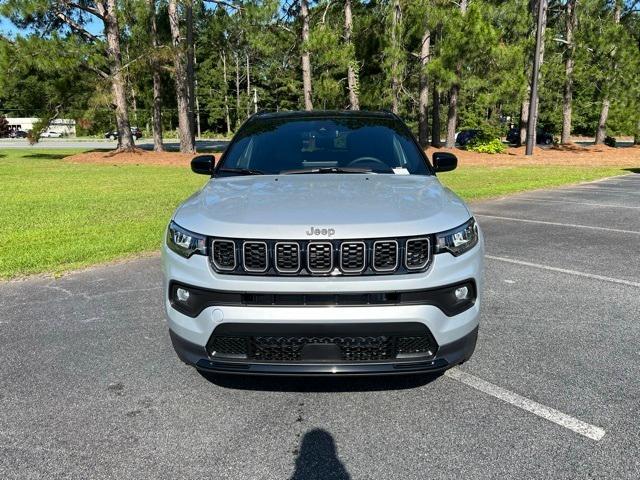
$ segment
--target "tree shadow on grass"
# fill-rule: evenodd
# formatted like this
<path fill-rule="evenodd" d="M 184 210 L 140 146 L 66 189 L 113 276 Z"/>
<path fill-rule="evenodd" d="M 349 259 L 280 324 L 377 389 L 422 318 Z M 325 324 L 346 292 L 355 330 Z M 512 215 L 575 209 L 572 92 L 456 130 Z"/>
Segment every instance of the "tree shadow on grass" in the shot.
<path fill-rule="evenodd" d="M 53 160 L 57 160 L 62 159 L 70 155 L 68 154 L 63 154 L 43 153 L 32 153 L 34 154 L 23 155 L 22 158 L 29 159 Z"/>
<path fill-rule="evenodd" d="M 640 174 L 640 168 L 625 168 L 624 170 L 632 173 L 639 174 Z"/>
<path fill-rule="evenodd" d="M 334 377 L 330 376 L 312 377 L 278 376 L 226 375 L 199 371 L 200 375 L 217 386 L 224 388 L 242 390 L 286 392 L 354 392 L 403 390 L 421 387 L 430 383 L 440 377 L 443 373 L 378 376 L 344 376 Z"/>

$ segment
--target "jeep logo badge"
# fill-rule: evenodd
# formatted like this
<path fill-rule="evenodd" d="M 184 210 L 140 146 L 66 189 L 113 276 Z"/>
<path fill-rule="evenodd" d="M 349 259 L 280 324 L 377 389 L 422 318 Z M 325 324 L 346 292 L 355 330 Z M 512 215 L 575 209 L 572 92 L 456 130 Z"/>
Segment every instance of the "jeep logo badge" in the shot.
<path fill-rule="evenodd" d="M 310 226 L 310 230 L 306 231 L 307 236 L 326 236 L 331 237 L 335 234 L 335 230 L 332 228 L 319 228 L 312 226 Z"/>

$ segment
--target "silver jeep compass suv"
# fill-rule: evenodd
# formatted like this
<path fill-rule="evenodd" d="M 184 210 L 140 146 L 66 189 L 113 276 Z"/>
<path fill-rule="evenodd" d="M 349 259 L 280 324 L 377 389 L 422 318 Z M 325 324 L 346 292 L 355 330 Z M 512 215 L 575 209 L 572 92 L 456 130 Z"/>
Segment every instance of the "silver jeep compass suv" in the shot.
<path fill-rule="evenodd" d="M 434 153 L 432 166 L 403 122 L 391 113 L 353 111 L 349 112 L 288 112 L 255 114 L 241 127 L 215 167 L 213 156 L 197 156 L 191 163 L 193 171 L 211 176 L 211 180 L 177 209 L 168 227 L 163 252 L 165 302 L 171 339 L 180 359 L 202 370 L 227 373 L 269 374 L 382 374 L 439 371 L 470 359 L 476 344 L 482 284 L 484 246 L 481 231 L 464 202 L 437 180 L 435 173 L 454 169 L 458 160 L 450 153 Z"/>

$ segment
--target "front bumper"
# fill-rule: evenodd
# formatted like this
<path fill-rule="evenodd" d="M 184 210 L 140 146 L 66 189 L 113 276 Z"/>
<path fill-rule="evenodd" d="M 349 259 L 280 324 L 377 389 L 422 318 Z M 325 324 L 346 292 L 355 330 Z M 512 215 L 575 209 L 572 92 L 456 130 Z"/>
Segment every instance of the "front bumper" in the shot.
<path fill-rule="evenodd" d="M 320 374 L 379 374 L 433 372 L 446 369 L 469 358 L 475 349 L 482 297 L 484 243 L 480 241 L 478 246 L 457 258 L 447 253 L 436 255 L 427 272 L 413 274 L 364 277 L 324 277 L 308 278 L 286 277 L 272 278 L 216 274 L 210 267 L 206 257 L 195 255 L 188 260 L 163 247 L 164 287 L 164 300 L 172 342 L 179 357 L 185 362 L 203 370 L 226 373 L 307 375 Z M 389 322 L 402 323 L 419 323 L 428 329 L 438 346 L 435 356 L 421 359 L 397 359 L 349 363 L 337 361 L 309 362 L 273 362 L 212 358 L 207 351 L 207 344 L 212 336 L 228 325 L 253 324 L 276 328 L 281 325 L 317 324 L 330 325 L 358 324 L 363 326 L 361 335 L 367 335 L 368 326 Z M 478 295 L 474 305 L 460 313 L 448 315 L 434 304 L 368 305 L 336 305 L 314 306 L 295 304 L 285 306 L 280 304 L 251 306 L 233 301 L 206 304 L 199 312 L 188 315 L 174 308 L 169 297 L 170 285 L 176 283 L 223 292 L 235 293 L 296 295 L 301 294 L 379 294 L 417 290 L 435 289 L 465 281 L 474 281 Z"/>
<path fill-rule="evenodd" d="M 200 370 L 215 373 L 226 373 L 256 375 L 363 375 L 436 373 L 452 367 L 469 359 L 475 350 L 478 332 L 477 326 L 470 333 L 451 343 L 440 346 L 435 356 L 427 360 L 391 360 L 361 363 L 351 362 L 267 362 L 237 361 L 229 359 L 214 359 L 209 356 L 205 347 L 189 342 L 170 330 L 171 341 L 178 356 L 183 362 L 194 366 Z"/>

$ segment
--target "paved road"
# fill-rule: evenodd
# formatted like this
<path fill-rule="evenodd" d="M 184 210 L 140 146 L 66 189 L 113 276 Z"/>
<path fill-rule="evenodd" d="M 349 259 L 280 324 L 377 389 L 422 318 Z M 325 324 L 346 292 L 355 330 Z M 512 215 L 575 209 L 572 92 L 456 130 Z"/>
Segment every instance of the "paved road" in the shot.
<path fill-rule="evenodd" d="M 101 149 L 115 149 L 118 142 L 105 139 L 87 140 L 78 140 L 71 138 L 62 138 L 60 139 L 41 139 L 37 144 L 31 145 L 24 139 L 0 139 L 0 149 L 15 149 L 34 148 L 41 149 L 64 148 Z M 198 151 L 212 150 L 210 151 L 220 151 L 224 149 L 229 142 L 223 139 L 217 140 L 212 139 L 210 140 L 198 140 L 196 143 Z M 136 142 L 137 146 L 146 150 L 152 150 L 153 146 L 153 140 L 149 138 L 142 138 Z M 179 151 L 179 140 L 169 139 L 164 141 L 165 148 L 170 151 Z"/>
<path fill-rule="evenodd" d="M 357 379 L 206 378 L 178 361 L 171 348 L 161 311 L 159 258 L 149 258 L 72 274 L 56 280 L 42 279 L 0 284 L 0 478 L 197 478 L 233 479 L 616 478 L 640 478 L 640 175 L 636 174 L 578 186 L 530 193 L 474 205 L 487 239 L 487 287 L 478 350 L 471 361 L 445 376 Z"/>

